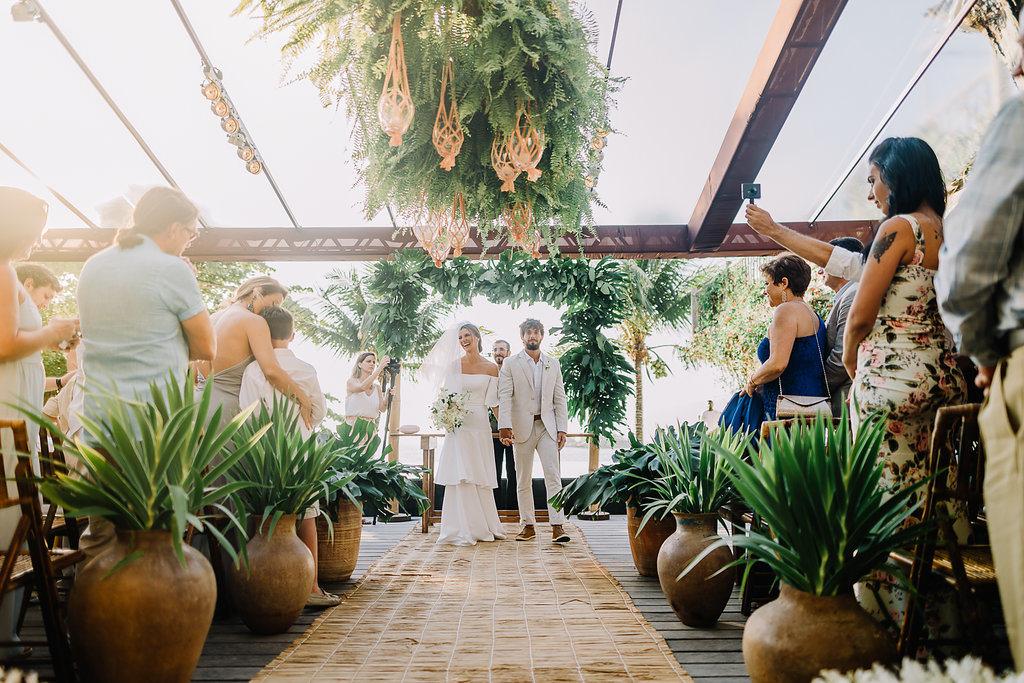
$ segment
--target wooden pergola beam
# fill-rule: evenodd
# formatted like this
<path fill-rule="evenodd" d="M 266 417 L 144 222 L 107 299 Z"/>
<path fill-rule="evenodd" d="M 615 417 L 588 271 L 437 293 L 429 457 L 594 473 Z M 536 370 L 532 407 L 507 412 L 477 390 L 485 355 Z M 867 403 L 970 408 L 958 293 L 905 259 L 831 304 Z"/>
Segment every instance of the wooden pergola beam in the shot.
<path fill-rule="evenodd" d="M 846 4 L 846 0 L 782 0 L 745 90 L 688 224 L 692 252 L 715 251 L 732 228 L 732 221 L 741 207 L 740 184 L 754 180 L 771 150 L 815 63 Z"/>
<path fill-rule="evenodd" d="M 407 232 L 396 235 L 392 228 L 304 228 L 279 227 L 275 228 L 211 228 L 204 231 L 185 253 L 194 261 L 367 261 L 383 258 L 397 251 L 418 246 L 416 239 Z M 600 226 L 593 229 L 593 235 L 582 239 L 582 253 L 588 257 L 642 258 L 646 259 L 665 258 L 721 257 L 771 254 L 779 251 L 779 246 L 754 232 L 744 223 L 732 226 L 716 251 L 694 253 L 689 250 L 689 232 L 686 225 L 652 225 Z M 48 229 L 30 258 L 50 262 L 81 262 L 112 243 L 116 231 L 111 229 Z M 814 224 L 794 223 L 788 225 L 799 232 L 827 240 L 842 235 L 870 238 L 870 221 L 832 221 Z M 470 258 L 480 258 L 484 250 L 474 228 L 463 253 Z M 571 235 L 561 240 L 559 246 L 563 254 L 573 256 L 580 254 L 580 243 Z M 510 249 L 506 239 L 486 241 L 486 255 L 493 255 Z"/>

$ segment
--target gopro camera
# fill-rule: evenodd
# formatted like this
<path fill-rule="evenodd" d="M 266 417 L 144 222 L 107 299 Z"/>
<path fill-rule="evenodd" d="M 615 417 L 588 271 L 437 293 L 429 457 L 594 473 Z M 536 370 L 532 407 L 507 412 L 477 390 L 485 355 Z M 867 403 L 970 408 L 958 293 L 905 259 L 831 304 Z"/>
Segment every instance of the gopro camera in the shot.
<path fill-rule="evenodd" d="M 742 199 L 747 199 L 753 205 L 755 199 L 759 199 L 761 196 L 761 189 L 760 184 L 754 183 L 741 183 L 741 195 Z"/>

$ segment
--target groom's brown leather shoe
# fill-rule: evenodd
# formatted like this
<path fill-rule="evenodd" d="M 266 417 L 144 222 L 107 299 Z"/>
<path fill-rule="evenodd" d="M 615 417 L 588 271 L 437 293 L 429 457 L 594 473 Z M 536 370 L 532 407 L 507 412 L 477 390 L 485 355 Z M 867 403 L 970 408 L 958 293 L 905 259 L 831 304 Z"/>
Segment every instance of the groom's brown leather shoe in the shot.
<path fill-rule="evenodd" d="M 569 535 L 565 533 L 561 525 L 552 525 L 552 543 L 565 543 L 571 540 Z"/>
<path fill-rule="evenodd" d="M 515 538 L 516 541 L 523 541 L 532 540 L 536 537 L 536 532 L 534 526 L 530 525 L 525 525 L 522 530 Z"/>

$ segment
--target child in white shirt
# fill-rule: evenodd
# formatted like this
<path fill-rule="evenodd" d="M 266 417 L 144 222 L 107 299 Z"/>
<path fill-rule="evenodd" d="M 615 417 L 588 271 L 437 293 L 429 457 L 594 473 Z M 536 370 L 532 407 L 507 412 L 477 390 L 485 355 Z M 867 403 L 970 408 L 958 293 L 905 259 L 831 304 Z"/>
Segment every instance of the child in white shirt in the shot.
<path fill-rule="evenodd" d="M 326 415 L 326 402 L 313 366 L 297 358 L 288 347 L 294 336 L 294 323 L 292 315 L 284 308 L 272 306 L 263 309 L 259 314 L 267 321 L 276 358 L 279 364 L 310 398 L 312 403 L 312 420 L 314 428 L 320 424 Z M 321 590 L 318 582 L 316 517 L 319 513 L 319 507 L 315 506 L 305 511 L 298 530 L 298 537 L 307 545 L 314 559 L 314 578 L 311 593 L 307 601 L 307 607 L 326 607 L 338 604 L 341 598 Z M 265 377 L 258 363 L 250 363 L 243 374 L 239 396 L 239 406 L 248 406 L 261 400 L 268 409 L 272 409 L 275 390 Z M 308 439 L 313 432 L 301 420 L 297 420 L 303 439 Z"/>

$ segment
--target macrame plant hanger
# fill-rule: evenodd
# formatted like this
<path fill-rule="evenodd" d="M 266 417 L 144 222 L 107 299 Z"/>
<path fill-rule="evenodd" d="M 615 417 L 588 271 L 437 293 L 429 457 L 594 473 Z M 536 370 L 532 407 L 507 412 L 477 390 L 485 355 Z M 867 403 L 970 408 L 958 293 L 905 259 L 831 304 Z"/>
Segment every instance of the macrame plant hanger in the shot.
<path fill-rule="evenodd" d="M 503 181 L 500 190 L 505 192 L 515 193 L 514 183 L 520 172 L 512 158 L 508 143 L 508 138 L 496 131 L 492 144 L 491 157 L 492 165 L 499 179 Z"/>
<path fill-rule="evenodd" d="M 391 43 L 382 93 L 378 103 L 378 117 L 383 131 L 390 136 L 390 146 L 401 146 L 402 136 L 408 129 L 414 116 L 414 107 L 410 92 L 404 55 L 404 48 L 401 35 L 401 12 L 394 16 Z"/>
<path fill-rule="evenodd" d="M 448 228 L 448 232 L 450 239 L 450 244 L 453 250 L 453 256 L 458 257 L 462 255 L 462 251 L 468 241 L 470 233 L 470 227 L 466 216 L 465 201 L 462 191 L 457 191 L 453 203 L 450 222 Z"/>
<path fill-rule="evenodd" d="M 458 117 L 453 80 L 453 70 L 452 61 L 450 57 L 445 61 L 442 71 L 442 79 L 439 105 L 432 133 L 433 143 L 438 153 L 443 158 L 439 166 L 446 171 L 450 171 L 454 166 L 456 157 L 459 153 L 464 141 L 464 134 Z M 446 92 L 449 88 L 451 92 L 450 99 L 450 107 L 446 103 Z"/>
<path fill-rule="evenodd" d="M 542 173 L 537 167 L 543 154 L 545 143 L 543 131 L 534 126 L 530 112 L 530 103 L 518 107 L 516 123 L 507 143 L 510 157 L 518 171 L 526 171 L 529 182 L 535 182 L 541 177 Z"/>

